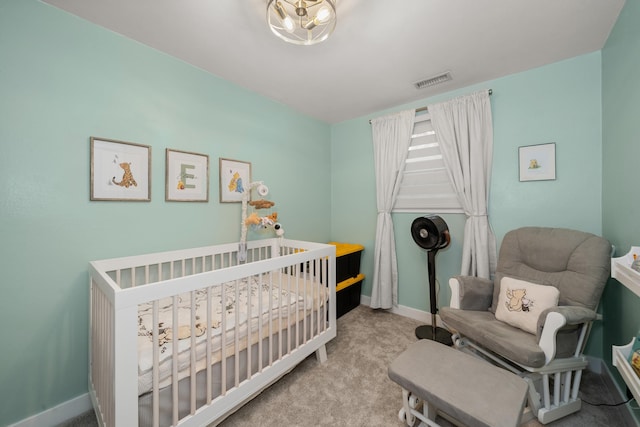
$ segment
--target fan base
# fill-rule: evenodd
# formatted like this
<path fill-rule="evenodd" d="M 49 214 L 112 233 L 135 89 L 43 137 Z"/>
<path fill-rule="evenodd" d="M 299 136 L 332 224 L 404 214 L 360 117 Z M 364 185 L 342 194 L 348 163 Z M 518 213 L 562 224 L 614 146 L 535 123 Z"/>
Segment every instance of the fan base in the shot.
<path fill-rule="evenodd" d="M 430 325 L 423 325 L 416 328 L 415 334 L 418 339 L 426 339 L 433 340 L 448 346 L 453 346 L 452 335 L 450 332 L 445 329 L 438 327 L 435 328 L 435 338 L 434 335 L 434 328 Z"/>

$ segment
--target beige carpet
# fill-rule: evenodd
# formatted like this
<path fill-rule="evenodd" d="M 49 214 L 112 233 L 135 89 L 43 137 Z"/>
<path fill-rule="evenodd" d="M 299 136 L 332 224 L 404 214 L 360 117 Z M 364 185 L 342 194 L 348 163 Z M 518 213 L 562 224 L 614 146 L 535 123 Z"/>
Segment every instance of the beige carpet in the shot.
<path fill-rule="evenodd" d="M 312 357 L 308 358 L 294 370 L 222 423 L 220 427 L 237 427 L 251 425 L 268 427 L 293 426 L 403 426 L 397 416 L 401 403 L 401 388 L 387 377 L 388 364 L 411 343 L 416 340 L 413 329 L 421 323 L 401 316 L 361 306 L 338 319 L 338 337 L 327 346 L 328 362 L 322 366 Z M 570 427 L 626 426 L 621 408 L 595 407 L 583 404 L 583 409 L 578 413 L 548 425 Z M 585 373 L 582 390 L 585 397 L 596 402 L 613 402 L 613 398 L 608 392 L 601 377 L 592 373 Z M 526 427 L 542 426 L 536 421 L 530 421 Z M 451 426 L 446 420 L 438 419 L 445 426 Z"/>
<path fill-rule="evenodd" d="M 403 427 L 397 416 L 401 403 L 401 388 L 387 377 L 387 368 L 390 362 L 412 342 L 416 340 L 414 330 L 420 322 L 397 315 L 360 306 L 338 319 L 338 337 L 327 345 L 328 362 L 320 365 L 312 355 L 296 368 L 220 424 L 221 427 L 259 426 L 263 427 L 342 426 L 356 427 L 360 426 Z M 625 423 L 624 407 L 595 407 L 583 403 L 583 410 L 548 425 L 555 427 L 595 427 L 636 425 Z M 609 403 L 619 400 L 609 394 L 602 377 L 588 371 L 584 376 L 581 395 L 583 399 L 599 403 Z M 96 426 L 95 416 L 89 412 L 83 416 L 64 424 L 65 427 Z M 536 421 L 530 421 L 526 427 L 541 426 Z M 451 426 L 447 421 L 439 419 L 443 426 Z"/>

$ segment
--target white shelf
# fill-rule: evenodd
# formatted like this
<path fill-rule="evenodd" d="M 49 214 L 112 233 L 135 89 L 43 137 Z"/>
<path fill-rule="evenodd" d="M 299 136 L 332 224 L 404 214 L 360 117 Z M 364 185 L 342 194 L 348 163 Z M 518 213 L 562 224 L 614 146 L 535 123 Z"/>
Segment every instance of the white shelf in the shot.
<path fill-rule="evenodd" d="M 612 346 L 612 357 L 613 365 L 616 366 L 622 377 L 629 388 L 629 389 L 637 401 L 640 402 L 640 379 L 631 366 L 628 361 L 628 358 L 631 353 L 633 344 L 635 340 L 634 337 L 629 344 L 622 346 Z"/>
<path fill-rule="evenodd" d="M 627 254 L 621 257 L 611 259 L 611 276 L 617 280 L 637 295 L 640 296 L 640 273 L 630 268 L 633 261 L 633 253 L 640 255 L 640 247 L 633 246 Z"/>
<path fill-rule="evenodd" d="M 633 254 L 640 256 L 640 247 L 633 246 L 627 254 L 621 257 L 611 259 L 611 276 L 617 280 L 637 295 L 640 296 L 640 273 L 630 268 L 633 261 Z M 612 346 L 612 360 L 613 364 L 618 370 L 634 397 L 640 403 L 640 379 L 633 369 L 628 361 L 635 339 L 634 337 L 628 345 L 620 346 Z"/>

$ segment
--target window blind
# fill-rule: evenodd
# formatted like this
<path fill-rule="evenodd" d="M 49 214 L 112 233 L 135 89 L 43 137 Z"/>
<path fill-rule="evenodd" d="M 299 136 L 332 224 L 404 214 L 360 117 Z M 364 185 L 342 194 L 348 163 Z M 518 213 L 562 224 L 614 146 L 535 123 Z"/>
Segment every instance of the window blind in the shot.
<path fill-rule="evenodd" d="M 416 117 L 409 150 L 402 177 L 400 189 L 393 210 L 395 212 L 458 213 L 463 212 L 447 173 L 443 160 L 438 140 L 432 126 L 430 117 L 428 113 Z"/>

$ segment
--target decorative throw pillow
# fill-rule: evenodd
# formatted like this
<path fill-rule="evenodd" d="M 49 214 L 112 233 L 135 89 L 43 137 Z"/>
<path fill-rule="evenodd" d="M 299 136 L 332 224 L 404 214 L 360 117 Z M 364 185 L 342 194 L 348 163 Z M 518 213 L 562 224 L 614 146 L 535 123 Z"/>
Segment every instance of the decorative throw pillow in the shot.
<path fill-rule="evenodd" d="M 500 282 L 500 291 L 495 316 L 499 320 L 533 334 L 536 334 L 537 323 L 539 315 L 545 310 L 552 307 L 557 306 L 559 297 L 559 290 L 553 286 L 541 285 L 532 283 L 522 280 L 509 277 L 503 277 Z"/>
<path fill-rule="evenodd" d="M 489 311 L 495 314 L 498 304 L 498 300 L 500 292 L 500 284 L 503 277 L 509 277 L 515 279 L 522 280 L 533 284 L 544 285 L 551 285 L 551 283 L 543 280 L 537 280 L 528 278 L 524 278 L 512 275 L 508 275 L 504 273 L 500 272 L 496 272 L 494 278 L 494 282 L 491 307 L 489 307 Z"/>

